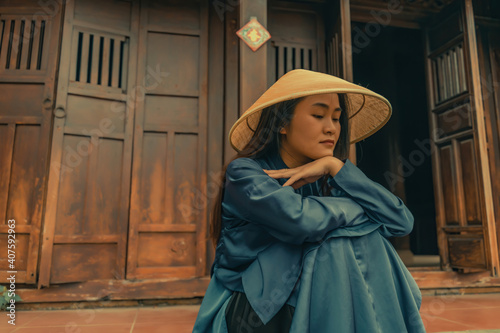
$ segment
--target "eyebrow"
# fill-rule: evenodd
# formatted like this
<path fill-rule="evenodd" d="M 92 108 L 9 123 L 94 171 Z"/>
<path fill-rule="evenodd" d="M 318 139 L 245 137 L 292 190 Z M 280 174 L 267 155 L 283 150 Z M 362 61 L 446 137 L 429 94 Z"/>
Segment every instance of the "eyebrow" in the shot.
<path fill-rule="evenodd" d="M 329 109 L 329 105 L 328 105 L 324 103 L 318 102 L 316 103 L 315 103 L 311 106 L 317 106 L 327 109 Z M 342 111 L 342 108 L 338 107 L 334 110 L 334 112 L 337 111 Z"/>

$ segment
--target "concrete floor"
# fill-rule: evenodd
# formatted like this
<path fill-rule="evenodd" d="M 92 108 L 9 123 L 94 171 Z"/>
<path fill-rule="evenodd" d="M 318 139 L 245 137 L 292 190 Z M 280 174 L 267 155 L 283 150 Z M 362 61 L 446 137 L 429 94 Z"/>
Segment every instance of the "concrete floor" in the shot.
<path fill-rule="evenodd" d="M 8 332 L 25 333 L 149 333 L 161 332 L 184 333 L 191 332 L 199 307 L 195 305 L 184 305 L 180 306 L 144 307 L 101 309 L 64 310 L 40 311 L 16 311 L 16 327 L 7 323 L 8 318 L 5 312 L 0 313 L 0 333 Z M 491 332 L 500 332 L 500 294 L 424 296 L 421 312 L 422 317 L 428 332 L 472 332 L 476 333 Z"/>

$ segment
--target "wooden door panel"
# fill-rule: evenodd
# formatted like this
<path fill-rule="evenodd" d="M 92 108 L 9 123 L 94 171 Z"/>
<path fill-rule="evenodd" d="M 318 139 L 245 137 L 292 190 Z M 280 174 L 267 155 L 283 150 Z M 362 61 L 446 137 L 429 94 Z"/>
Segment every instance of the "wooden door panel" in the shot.
<path fill-rule="evenodd" d="M 455 133 L 461 132 L 472 129 L 472 117 L 469 103 L 464 105 L 460 105 L 456 107 L 453 107 L 436 115 L 436 119 L 437 125 L 440 130 L 438 134 L 440 138 L 451 135 Z"/>
<path fill-rule="evenodd" d="M 47 286 L 54 283 L 76 282 L 97 279 L 123 279 L 125 274 L 132 142 L 134 111 L 133 104 L 134 92 L 129 89 L 135 81 L 136 51 L 136 37 L 138 29 L 138 1 L 106 1 L 102 2 L 78 0 L 67 4 L 65 15 L 57 98 L 56 105 L 48 191 L 49 195 L 45 217 L 39 286 Z M 107 9 L 94 15 L 95 8 Z"/>
<path fill-rule="evenodd" d="M 132 28 L 133 6 L 131 6 L 131 1 L 115 1 L 93 0 L 87 0 L 83 1 L 76 1 L 74 8 L 74 21 L 76 25 L 83 21 L 85 25 L 89 26 L 102 25 L 104 22 L 108 28 L 107 31 L 113 30 L 124 31 L 128 31 Z"/>
<path fill-rule="evenodd" d="M 145 132 L 143 138 L 142 153 L 141 160 L 143 160 L 139 191 L 140 197 L 141 224 L 161 224 L 166 225 L 195 223 L 198 217 L 194 208 L 196 204 L 196 183 L 198 139 L 197 135 L 181 134 L 170 135 L 159 133 L 149 133 Z"/>
<path fill-rule="evenodd" d="M 116 137 L 123 137 L 126 129 L 126 119 L 125 115 L 126 109 L 126 104 L 121 101 L 115 101 L 83 96 L 69 95 L 67 99 L 67 109 L 65 117 L 66 121 L 65 126 L 70 131 L 80 134 L 80 133 L 88 135 L 93 134 L 92 142 L 98 146 L 97 136 L 108 135 Z"/>
<path fill-rule="evenodd" d="M 476 78 L 478 63 L 473 54 L 477 51 L 471 37 L 475 35 L 474 26 L 467 23 L 471 15 L 466 2 L 456 2 L 429 20 L 424 30 L 426 45 L 428 92 L 431 129 L 436 152 L 433 156 L 434 183 L 436 190 L 437 225 L 440 253 L 443 266 L 448 269 L 496 269 L 498 255 L 491 250 L 496 247 L 496 241 L 492 235 L 489 209 L 492 209 L 486 190 L 489 184 L 485 183 L 484 172 L 485 155 L 481 153 L 485 138 L 479 125 L 478 119 L 483 107 L 477 104 L 479 92 L 472 83 Z"/>
<path fill-rule="evenodd" d="M 482 226 L 481 205 L 479 194 L 480 189 L 478 176 L 478 169 L 473 138 L 466 136 L 456 140 L 451 144 L 446 144 L 439 147 L 439 154 L 441 169 L 441 182 L 440 186 L 442 189 L 444 202 L 445 220 L 445 226 L 457 226 L 464 227 L 477 225 Z"/>
<path fill-rule="evenodd" d="M 12 267 L 7 259 L 7 251 L 0 253 L 0 281 L 5 283 L 10 271 L 16 271 L 16 282 L 31 284 L 35 283 L 38 263 L 39 243 L 47 168 L 54 90 L 53 78 L 56 72 L 61 15 L 62 7 L 54 7 L 54 15 L 48 16 L 37 15 L 41 9 L 37 1 L 24 1 L 20 8 L 17 2 L 14 8 L 5 3 L 0 9 L 0 92 L 0 169 L 0 215 L 3 219 L 0 223 L 0 246 L 7 250 L 8 220 L 15 220 L 15 261 Z"/>
<path fill-rule="evenodd" d="M 198 148 L 201 144 L 198 135 L 186 133 L 177 133 L 174 138 L 174 161 L 173 165 L 175 177 L 174 187 L 176 190 L 174 196 L 175 214 L 173 224 L 194 224 L 199 219 L 203 217 L 198 215 L 200 211 L 199 206 L 203 207 L 206 203 L 204 202 L 203 197 L 199 191 L 197 186 L 198 160 L 197 154 Z"/>
<path fill-rule="evenodd" d="M 61 169 L 60 176 L 60 184 L 58 194 L 56 221 L 54 235 L 69 235 L 78 234 L 83 230 L 86 219 L 85 204 L 86 182 L 89 171 L 89 156 L 82 156 L 75 152 L 78 145 L 89 145 L 90 139 L 78 136 L 65 135 L 62 144 L 65 149 L 62 153 L 62 160 L 65 167 Z"/>
<path fill-rule="evenodd" d="M 120 186 L 123 143 L 118 140 L 110 140 L 100 139 L 98 146 L 93 145 L 90 138 L 66 135 L 63 141 L 64 151 L 62 159 L 66 161 L 74 161 L 73 165 L 61 172 L 60 177 L 59 197 L 56 218 L 58 222 L 55 227 L 55 235 L 107 235 L 119 233 L 117 222 L 122 204 L 120 200 Z M 76 152 L 83 146 L 88 147 L 89 155 L 80 155 Z"/>
<path fill-rule="evenodd" d="M 456 183 L 453 176 L 454 159 L 452 146 L 449 144 L 439 148 L 440 161 L 441 181 L 445 211 L 444 209 L 446 225 L 459 225 L 459 219 L 458 212 Z"/>
<path fill-rule="evenodd" d="M 448 238 L 448 244 L 450 256 L 450 264 L 452 267 L 463 268 L 483 268 L 487 266 L 484 239 L 481 235 L 450 235 Z"/>
<path fill-rule="evenodd" d="M 36 185 L 38 155 L 37 146 L 32 144 L 40 139 L 40 126 L 28 124 L 30 125 L 17 125 L 13 148 L 14 153 L 11 160 L 11 168 L 8 192 L 8 199 L 6 210 L 7 216 L 16 218 L 16 223 L 28 225 L 32 223 L 30 216 L 34 201 L 33 195 Z"/>
<path fill-rule="evenodd" d="M 434 21 L 437 22 L 428 28 L 428 45 L 430 49 L 434 50 L 442 46 L 455 38 L 460 35 L 464 32 L 463 17 L 462 19 L 461 13 L 458 8 L 454 8 L 457 9 L 453 12 L 451 12 L 447 15 L 442 15 L 439 20 Z"/>
<path fill-rule="evenodd" d="M 176 95 L 197 97 L 199 93 L 200 47 L 200 36 L 189 36 L 164 33 L 148 32 L 147 39 L 147 54 L 146 68 L 150 68 L 150 71 L 160 68 L 162 73 L 166 73 L 166 78 L 162 80 L 158 80 L 150 79 L 152 82 L 151 86 L 147 85 L 149 94 Z"/>
<path fill-rule="evenodd" d="M 202 1 L 197 1 L 191 0 L 187 1 L 181 0 L 170 0 L 166 1 L 148 1 L 147 6 L 148 10 L 146 16 L 148 26 L 150 31 L 162 31 L 174 33 L 199 35 L 201 29 L 206 28 L 202 16 L 201 18 L 202 13 L 199 6 Z"/>
<path fill-rule="evenodd" d="M 7 259 L 7 256 L 0 261 L 0 270 L 5 271 L 4 276 L 2 279 L 2 283 L 6 283 L 9 281 L 5 279 L 10 276 L 8 272 L 11 271 L 18 272 L 14 275 L 16 275 L 16 283 L 18 278 L 20 278 L 28 282 L 28 277 L 26 273 L 28 270 L 28 263 L 30 260 L 29 256 L 30 252 L 30 243 L 33 243 L 30 239 L 30 234 L 26 230 L 28 229 L 24 228 L 25 231 L 16 231 L 15 266 L 15 270 L 10 267 L 10 263 Z M 8 249 L 8 242 L 7 237 L 0 237 L 0 246 L 4 246 L 5 249 Z M 17 230 L 21 228 L 16 227 Z"/>
<path fill-rule="evenodd" d="M 481 211 L 481 204 L 479 195 L 480 187 L 480 183 L 478 177 L 479 172 L 477 159 L 474 157 L 477 156 L 474 145 L 474 139 L 471 137 L 464 137 L 463 139 L 457 140 L 458 146 L 461 175 L 460 183 L 463 184 L 463 192 L 465 205 L 464 210 L 465 216 L 462 220 L 465 226 L 477 225 L 482 226 L 483 217 Z"/>
<path fill-rule="evenodd" d="M 269 84 L 273 83 L 290 70 L 297 69 L 306 69 L 318 71 L 321 66 L 319 56 L 323 50 L 322 46 L 323 26 L 323 22 L 321 16 L 312 8 L 303 8 L 302 12 L 297 12 L 295 8 L 284 8 L 278 4 L 272 5 L 269 11 L 268 25 L 268 29 L 271 33 L 270 47 L 268 49 L 268 76 Z"/>
<path fill-rule="evenodd" d="M 2 117 L 41 117 L 40 109 L 45 87 L 43 84 L 36 83 L 30 84 L 23 84 L 21 90 L 19 84 L 2 82 L 0 86 L 2 93 L 0 96 L 0 102 L 2 106 L 2 110 L 1 111 Z M 26 98 L 26 96 L 30 96 L 30 98 Z"/>
<path fill-rule="evenodd" d="M 137 82 L 144 86 L 142 99 L 138 97 L 136 123 L 134 137 L 134 150 L 127 278 L 142 278 L 167 277 L 186 278 L 205 275 L 207 210 L 205 191 L 206 173 L 205 167 L 206 155 L 207 79 L 208 37 L 207 33 L 208 17 L 207 3 L 201 1 L 143 1 L 141 9 L 141 22 L 139 64 Z"/>
<path fill-rule="evenodd" d="M 159 233 L 145 232 L 139 234 L 138 267 L 157 267 L 159 268 L 168 267 L 173 274 L 178 268 L 191 268 L 191 274 L 195 274 L 196 258 L 196 234 L 192 232 L 164 233 Z"/>
<path fill-rule="evenodd" d="M 116 272 L 120 270 L 116 266 L 117 260 L 118 262 L 116 245 L 112 243 L 106 244 L 75 244 L 73 240 L 72 243 L 64 243 L 60 240 L 53 246 L 53 255 L 56 260 L 53 260 L 50 272 L 50 281 L 52 284 L 63 283 L 70 281 L 84 281 L 100 279 L 117 279 L 118 277 Z"/>
<path fill-rule="evenodd" d="M 140 216 L 141 220 L 140 224 L 167 223 L 173 219 L 169 216 L 173 210 L 172 207 L 172 193 L 168 191 L 165 185 L 167 182 L 167 176 L 166 169 L 168 168 L 167 159 L 165 152 L 168 151 L 169 142 L 167 133 L 158 133 L 151 132 L 144 133 L 142 142 L 141 153 L 141 160 L 148 161 L 142 165 L 142 171 L 139 179 L 140 189 L 138 189 L 140 198 L 138 208 L 142 213 Z"/>
<path fill-rule="evenodd" d="M 145 97 L 145 106 L 144 123 L 146 127 L 152 130 L 156 126 L 161 126 L 165 127 L 172 126 L 182 126 L 186 128 L 196 128 L 199 124 L 199 119 L 198 115 L 199 111 L 199 102 L 197 98 L 185 97 L 163 96 L 157 96 L 151 95 Z"/>

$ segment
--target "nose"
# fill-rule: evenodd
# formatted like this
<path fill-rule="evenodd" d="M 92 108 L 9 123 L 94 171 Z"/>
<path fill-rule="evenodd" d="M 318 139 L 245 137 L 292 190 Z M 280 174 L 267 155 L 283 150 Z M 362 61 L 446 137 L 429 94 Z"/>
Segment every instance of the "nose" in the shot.
<path fill-rule="evenodd" d="M 331 118 L 327 118 L 325 117 L 326 121 L 325 119 L 324 129 L 325 133 L 334 134 L 336 131 L 336 127 L 334 122 Z"/>

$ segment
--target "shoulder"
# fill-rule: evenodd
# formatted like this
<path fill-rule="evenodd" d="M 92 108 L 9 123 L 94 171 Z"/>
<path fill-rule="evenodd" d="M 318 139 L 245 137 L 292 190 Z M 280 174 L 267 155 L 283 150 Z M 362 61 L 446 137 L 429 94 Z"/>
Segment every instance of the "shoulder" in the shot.
<path fill-rule="evenodd" d="M 227 167 L 226 172 L 229 174 L 235 174 L 243 172 L 257 172 L 265 174 L 266 173 L 262 170 L 268 166 L 261 160 L 245 157 L 241 157 L 231 161 Z"/>

